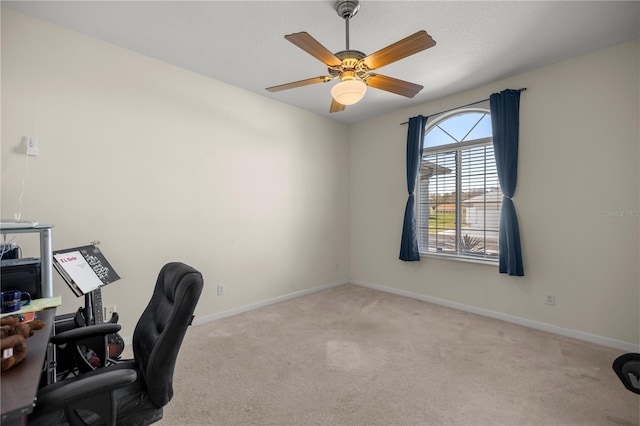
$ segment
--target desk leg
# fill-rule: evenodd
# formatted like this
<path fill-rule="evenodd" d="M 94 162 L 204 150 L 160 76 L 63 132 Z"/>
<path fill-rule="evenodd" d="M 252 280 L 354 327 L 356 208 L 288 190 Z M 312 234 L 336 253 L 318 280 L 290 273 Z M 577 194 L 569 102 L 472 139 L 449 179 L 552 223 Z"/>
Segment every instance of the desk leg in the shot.
<path fill-rule="evenodd" d="M 42 297 L 48 298 L 53 297 L 53 275 L 52 267 L 53 263 L 52 244 L 52 229 L 42 229 L 40 232 L 40 243 L 41 265 L 41 285 Z"/>

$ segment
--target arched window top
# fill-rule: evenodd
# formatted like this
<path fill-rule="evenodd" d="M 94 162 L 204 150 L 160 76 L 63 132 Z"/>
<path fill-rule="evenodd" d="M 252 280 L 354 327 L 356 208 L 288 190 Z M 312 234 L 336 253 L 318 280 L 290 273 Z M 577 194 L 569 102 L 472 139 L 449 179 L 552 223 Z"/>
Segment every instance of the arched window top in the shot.
<path fill-rule="evenodd" d="M 427 149 L 466 142 L 477 141 L 492 137 L 492 133 L 490 111 L 485 108 L 467 108 L 453 111 L 439 116 L 427 123 L 423 147 Z"/>

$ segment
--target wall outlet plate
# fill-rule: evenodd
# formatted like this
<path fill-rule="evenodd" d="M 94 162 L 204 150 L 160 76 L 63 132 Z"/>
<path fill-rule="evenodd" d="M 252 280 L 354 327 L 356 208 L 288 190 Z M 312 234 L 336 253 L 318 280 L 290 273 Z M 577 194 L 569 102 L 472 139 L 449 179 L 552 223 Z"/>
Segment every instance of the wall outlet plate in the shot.
<path fill-rule="evenodd" d="M 112 306 L 104 306 L 103 309 L 103 320 L 105 321 L 109 321 L 114 313 L 116 312 L 116 306 L 114 305 Z"/>
<path fill-rule="evenodd" d="M 26 143 L 27 147 L 26 154 L 30 156 L 38 156 L 39 154 L 39 142 L 37 138 L 31 137 L 27 137 L 26 139 Z"/>

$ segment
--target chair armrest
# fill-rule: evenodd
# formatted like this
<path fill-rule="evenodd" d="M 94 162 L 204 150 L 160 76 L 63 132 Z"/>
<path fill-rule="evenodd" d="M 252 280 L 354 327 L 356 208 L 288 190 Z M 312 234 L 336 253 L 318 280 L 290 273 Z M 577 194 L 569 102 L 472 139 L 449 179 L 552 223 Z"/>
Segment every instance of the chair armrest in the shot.
<path fill-rule="evenodd" d="M 54 386 L 53 390 L 47 393 L 47 386 L 41 389 L 36 400 L 36 406 L 40 406 L 44 410 L 53 407 L 63 407 L 72 402 L 76 402 L 88 398 L 94 398 L 98 395 L 129 384 L 135 382 L 138 377 L 138 373 L 134 370 L 128 368 L 115 370 L 89 376 L 82 376 L 64 383 L 64 386 Z"/>
<path fill-rule="evenodd" d="M 93 325 L 92 326 L 80 327 L 57 334 L 51 337 L 50 342 L 54 344 L 59 345 L 95 336 L 102 336 L 118 332 L 121 328 L 120 324 L 106 323 Z"/>

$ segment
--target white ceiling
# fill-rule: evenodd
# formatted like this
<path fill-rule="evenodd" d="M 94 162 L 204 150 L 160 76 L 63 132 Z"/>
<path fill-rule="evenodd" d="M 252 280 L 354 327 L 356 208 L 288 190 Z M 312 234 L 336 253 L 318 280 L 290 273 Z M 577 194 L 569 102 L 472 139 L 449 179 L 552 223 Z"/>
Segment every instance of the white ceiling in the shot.
<path fill-rule="evenodd" d="M 368 119 L 402 108 L 422 103 L 608 46 L 638 38 L 640 25 L 640 2 L 570 1 L 361 1 L 359 13 L 350 21 L 350 48 L 370 54 L 419 30 L 425 29 L 437 42 L 436 46 L 380 69 L 381 74 L 423 85 L 424 89 L 412 99 L 370 88 L 361 102 L 339 113 L 329 114 L 331 81 L 275 93 L 266 92 L 266 87 L 328 74 L 322 63 L 284 39 L 284 35 L 304 30 L 334 53 L 345 49 L 345 22 L 335 11 L 333 0 L 317 1 L 21 1 L 2 1 L 2 5 L 79 32 L 283 102 L 347 123 Z"/>

